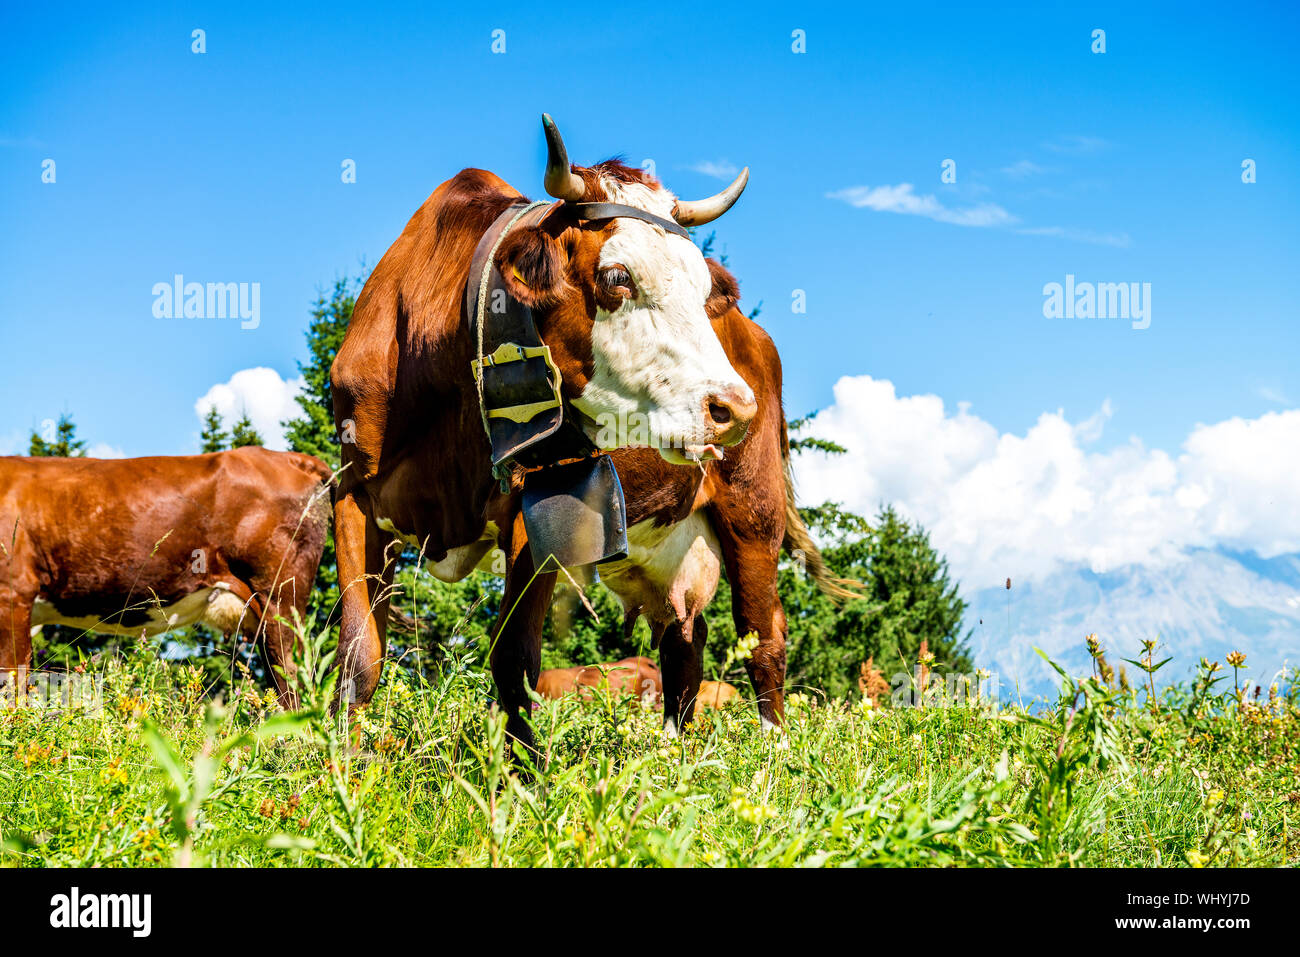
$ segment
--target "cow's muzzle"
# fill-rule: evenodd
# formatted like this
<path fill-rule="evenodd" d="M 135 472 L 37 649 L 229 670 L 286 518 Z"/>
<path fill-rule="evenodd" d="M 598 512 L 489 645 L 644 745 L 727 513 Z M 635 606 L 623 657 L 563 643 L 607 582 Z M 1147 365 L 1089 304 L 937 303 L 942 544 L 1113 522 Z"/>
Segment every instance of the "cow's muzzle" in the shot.
<path fill-rule="evenodd" d="M 724 446 L 735 445 L 743 439 L 751 422 L 757 414 L 757 404 L 752 390 L 744 386 L 715 391 L 706 397 L 704 408 L 705 421 L 712 434 L 710 438 L 713 443 Z"/>

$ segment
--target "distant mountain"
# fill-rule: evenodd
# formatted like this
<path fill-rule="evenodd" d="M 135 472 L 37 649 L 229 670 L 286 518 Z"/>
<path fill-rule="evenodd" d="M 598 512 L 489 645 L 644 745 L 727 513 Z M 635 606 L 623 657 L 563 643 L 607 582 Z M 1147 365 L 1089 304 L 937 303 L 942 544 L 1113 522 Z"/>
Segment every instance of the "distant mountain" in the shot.
<path fill-rule="evenodd" d="M 1124 658 L 1139 659 L 1142 638 L 1159 638 L 1157 659 L 1174 658 L 1157 675 L 1157 684 L 1189 678 L 1201 656 L 1221 662 L 1229 651 L 1239 650 L 1248 654 L 1241 681 L 1268 686 L 1282 666 L 1300 667 L 1300 555 L 1286 555 L 1266 560 L 1254 555 L 1207 549 L 1187 552 L 1181 559 L 1161 568 L 1134 566 L 1100 575 L 1081 568 L 1056 572 L 1034 583 L 1013 580 L 1010 592 L 1001 586 L 964 593 L 969 604 L 966 626 L 972 630 L 971 645 L 977 665 L 995 672 L 1003 699 L 1030 699 L 1055 695 L 1058 677 L 1033 649 L 1040 648 L 1073 674 L 1085 674 L 1091 669 L 1083 638 L 1096 631 L 1111 664 L 1118 669 Z M 1134 684 L 1146 676 L 1132 665 L 1125 665 Z"/>

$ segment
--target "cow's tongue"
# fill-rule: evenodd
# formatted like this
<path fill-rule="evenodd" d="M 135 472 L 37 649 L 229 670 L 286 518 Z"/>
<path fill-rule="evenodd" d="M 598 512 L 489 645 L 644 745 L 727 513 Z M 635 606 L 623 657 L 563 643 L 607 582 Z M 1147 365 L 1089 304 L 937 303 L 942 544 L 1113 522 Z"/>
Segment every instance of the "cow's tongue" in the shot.
<path fill-rule="evenodd" d="M 724 456 L 722 448 L 713 444 L 706 444 L 702 445 L 689 445 L 685 446 L 685 450 L 688 455 L 698 461 L 722 460 Z"/>

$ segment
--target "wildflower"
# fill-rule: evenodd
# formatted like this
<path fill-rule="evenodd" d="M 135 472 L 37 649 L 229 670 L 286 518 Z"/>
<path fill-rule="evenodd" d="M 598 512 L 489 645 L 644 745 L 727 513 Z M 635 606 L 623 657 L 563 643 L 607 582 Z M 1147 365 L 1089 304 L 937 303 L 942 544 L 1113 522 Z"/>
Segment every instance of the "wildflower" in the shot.
<path fill-rule="evenodd" d="M 126 772 L 121 766 L 121 757 L 112 759 L 100 774 L 101 782 L 110 788 L 122 786 L 128 783 L 128 776 Z"/>
<path fill-rule="evenodd" d="M 1203 868 L 1209 863 L 1209 857 L 1199 851 L 1193 849 L 1186 852 L 1186 857 L 1189 865 L 1194 868 Z"/>
<path fill-rule="evenodd" d="M 1241 668 L 1245 663 L 1246 659 L 1246 655 L 1239 651 L 1233 651 L 1226 656 L 1226 660 L 1229 665 L 1235 668 Z"/>
<path fill-rule="evenodd" d="M 752 653 L 757 647 L 759 643 L 759 638 L 756 632 L 751 631 L 737 642 L 732 656 L 737 660 L 748 659 L 752 658 Z"/>

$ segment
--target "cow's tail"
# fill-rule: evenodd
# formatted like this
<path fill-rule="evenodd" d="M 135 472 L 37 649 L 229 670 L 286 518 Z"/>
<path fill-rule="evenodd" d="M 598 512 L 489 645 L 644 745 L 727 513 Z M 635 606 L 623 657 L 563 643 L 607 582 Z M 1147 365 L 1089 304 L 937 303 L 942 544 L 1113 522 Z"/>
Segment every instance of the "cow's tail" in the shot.
<path fill-rule="evenodd" d="M 812 576 L 821 592 L 836 603 L 864 597 L 862 591 L 865 587 L 863 583 L 853 579 L 837 577 L 827 568 L 823 557 L 801 516 L 797 506 L 787 433 L 783 427 L 781 448 L 786 498 L 786 522 L 783 546 L 791 556 L 802 563 L 808 574 Z"/>

